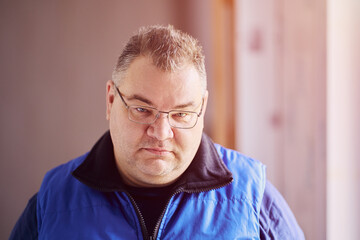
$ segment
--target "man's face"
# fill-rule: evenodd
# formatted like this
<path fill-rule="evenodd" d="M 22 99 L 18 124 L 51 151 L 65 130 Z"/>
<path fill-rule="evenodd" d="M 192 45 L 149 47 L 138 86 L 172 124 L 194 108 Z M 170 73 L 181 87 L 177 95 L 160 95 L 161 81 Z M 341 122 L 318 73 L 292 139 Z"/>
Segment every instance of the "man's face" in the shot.
<path fill-rule="evenodd" d="M 107 81 L 107 117 L 109 121 L 111 138 L 113 142 L 115 158 L 119 172 L 127 184 L 135 186 L 148 187 L 163 186 L 171 184 L 185 171 L 195 156 L 201 140 L 208 93 L 203 94 L 203 90 L 198 72 L 191 64 L 176 72 L 165 72 L 156 68 L 148 57 L 138 57 L 130 66 L 125 77 L 120 81 L 118 88 L 123 96 L 125 101 L 129 105 L 137 105 L 153 107 L 161 111 L 182 110 L 200 112 L 201 104 L 204 97 L 203 112 L 194 128 L 188 129 L 180 129 L 171 127 L 168 121 L 167 114 L 160 114 L 159 118 L 151 125 L 135 123 L 128 119 L 128 111 L 115 89 L 112 81 Z"/>

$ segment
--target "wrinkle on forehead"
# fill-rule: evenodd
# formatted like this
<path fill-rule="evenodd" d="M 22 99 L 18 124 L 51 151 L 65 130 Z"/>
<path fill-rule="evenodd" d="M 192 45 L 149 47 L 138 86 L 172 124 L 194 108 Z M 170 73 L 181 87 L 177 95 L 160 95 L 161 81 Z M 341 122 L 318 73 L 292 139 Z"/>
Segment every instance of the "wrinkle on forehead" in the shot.
<path fill-rule="evenodd" d="M 168 70 L 161 69 L 154 65 L 153 61 L 150 56 L 144 55 L 137 57 L 130 65 L 126 72 L 122 73 L 120 78 L 115 81 L 119 87 L 126 79 L 132 78 L 133 73 L 138 73 L 140 69 L 145 67 L 147 68 L 151 68 L 155 69 L 159 72 L 163 73 L 169 76 L 174 76 L 178 75 L 185 72 L 190 69 L 195 72 L 197 77 L 194 80 L 193 84 L 195 85 L 199 83 L 201 87 L 201 90 L 203 97 L 206 91 L 206 77 L 204 78 L 198 71 L 194 65 L 190 62 L 183 62 L 179 68 L 171 70 L 172 71 Z M 136 71 L 133 70 L 136 69 Z"/>
<path fill-rule="evenodd" d="M 180 71 L 174 72 L 166 72 L 155 67 L 148 58 L 143 57 L 135 60 L 128 70 L 128 73 L 126 77 L 119 85 L 120 90 L 124 95 L 128 101 L 139 101 L 153 107 L 166 108 L 177 108 L 177 109 L 195 106 L 196 107 L 200 102 L 203 96 L 201 83 L 199 75 L 195 68 L 191 65 L 188 65 Z"/>

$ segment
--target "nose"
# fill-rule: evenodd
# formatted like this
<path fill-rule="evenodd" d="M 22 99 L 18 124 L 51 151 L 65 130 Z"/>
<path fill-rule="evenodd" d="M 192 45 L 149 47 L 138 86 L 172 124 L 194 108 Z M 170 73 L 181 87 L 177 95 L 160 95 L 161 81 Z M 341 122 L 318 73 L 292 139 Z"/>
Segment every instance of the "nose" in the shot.
<path fill-rule="evenodd" d="M 165 113 L 159 113 L 159 115 L 155 122 L 148 127 L 147 132 L 148 136 L 152 137 L 160 141 L 163 141 L 167 139 L 173 138 L 174 134 L 168 120 L 168 115 Z"/>

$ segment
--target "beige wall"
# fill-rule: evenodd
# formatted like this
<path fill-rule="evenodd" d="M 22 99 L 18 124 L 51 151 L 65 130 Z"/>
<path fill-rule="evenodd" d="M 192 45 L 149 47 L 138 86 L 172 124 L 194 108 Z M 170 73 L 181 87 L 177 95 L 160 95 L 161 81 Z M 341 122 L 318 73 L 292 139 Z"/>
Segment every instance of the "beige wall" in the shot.
<path fill-rule="evenodd" d="M 358 239 L 360 235 L 360 230 L 359 226 L 360 220 L 360 161 L 360 109 L 359 105 L 360 101 L 360 70 L 359 66 L 360 60 L 360 2 L 356 0 L 352 0 L 340 1 L 330 0 L 328 6 L 328 101 L 328 148 L 327 152 L 328 156 L 328 177 L 327 212 L 328 216 L 327 227 L 328 240 L 345 239 Z"/>

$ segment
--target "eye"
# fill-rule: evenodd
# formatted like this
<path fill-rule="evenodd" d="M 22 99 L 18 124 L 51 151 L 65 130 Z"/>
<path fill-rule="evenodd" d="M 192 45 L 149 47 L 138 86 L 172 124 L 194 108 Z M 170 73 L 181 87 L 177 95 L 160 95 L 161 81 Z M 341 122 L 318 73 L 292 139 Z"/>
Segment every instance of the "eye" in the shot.
<path fill-rule="evenodd" d="M 138 108 L 135 108 L 137 112 L 141 113 L 145 113 L 149 112 L 148 109 L 140 107 L 136 107 Z"/>
<path fill-rule="evenodd" d="M 175 114 L 175 117 L 179 118 L 183 118 L 187 116 L 188 114 L 184 112 L 179 112 Z"/>

